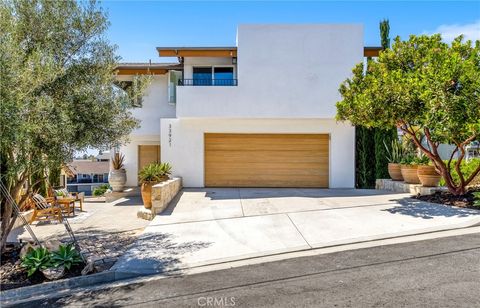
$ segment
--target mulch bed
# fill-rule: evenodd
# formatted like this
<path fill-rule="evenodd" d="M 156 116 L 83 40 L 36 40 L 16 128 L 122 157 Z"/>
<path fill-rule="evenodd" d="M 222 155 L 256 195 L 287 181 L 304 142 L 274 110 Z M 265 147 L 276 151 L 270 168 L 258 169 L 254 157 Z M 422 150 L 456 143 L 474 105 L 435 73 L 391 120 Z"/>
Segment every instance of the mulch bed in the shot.
<path fill-rule="evenodd" d="M 451 206 L 455 206 L 465 208 L 469 208 L 473 209 L 480 210 L 480 206 L 474 206 L 475 197 L 472 192 L 480 192 L 480 188 L 471 188 L 465 195 L 459 196 L 455 196 L 448 192 L 437 192 L 433 195 L 421 196 L 416 196 L 415 198 L 423 201 L 442 204 Z"/>
<path fill-rule="evenodd" d="M 51 280 L 46 279 L 42 273 L 38 271 L 28 278 L 26 269 L 21 266 L 19 255 L 21 247 L 19 246 L 7 246 L 6 252 L 1 256 L 0 275 L 0 289 L 1 291 L 38 284 Z M 85 264 L 81 265 L 73 266 L 61 279 L 69 278 L 79 276 Z"/>
<path fill-rule="evenodd" d="M 83 254 L 88 262 L 94 262 L 94 272 L 102 272 L 110 269 L 116 261 L 128 248 L 137 238 L 140 233 L 139 230 L 128 231 L 115 233 L 94 234 L 79 232 L 76 234 L 79 244 L 82 248 Z M 1 256 L 0 273 L 0 290 L 5 290 L 38 284 L 49 281 L 51 281 L 45 278 L 41 272 L 37 272 L 30 277 L 27 277 L 27 272 L 20 264 L 20 260 L 19 255 L 21 247 L 17 246 L 7 246 L 6 252 Z M 61 279 L 80 276 L 84 264 L 71 268 Z M 59 240 L 64 243 L 68 238 Z"/>

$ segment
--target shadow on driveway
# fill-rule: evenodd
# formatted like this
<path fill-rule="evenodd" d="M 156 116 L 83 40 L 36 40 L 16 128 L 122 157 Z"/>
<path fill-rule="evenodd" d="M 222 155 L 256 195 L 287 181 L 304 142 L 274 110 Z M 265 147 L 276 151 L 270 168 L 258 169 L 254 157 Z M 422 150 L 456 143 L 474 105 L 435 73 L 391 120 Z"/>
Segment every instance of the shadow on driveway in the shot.
<path fill-rule="evenodd" d="M 387 211 L 393 214 L 400 214 L 425 219 L 432 219 L 436 217 L 463 217 L 476 216 L 480 215 L 480 212 L 474 210 L 455 207 L 439 204 L 430 204 L 425 202 L 410 198 L 405 198 L 397 200 L 400 205 L 387 209 L 382 210 Z"/>
<path fill-rule="evenodd" d="M 178 243 L 172 240 L 173 235 L 159 232 L 153 232 L 142 235 L 130 249 L 126 254 L 121 257 L 114 267 L 117 270 L 127 269 L 127 271 L 142 272 L 149 274 L 160 273 L 165 273 L 169 271 L 175 270 L 180 268 L 181 261 L 179 257 L 203 249 L 207 248 L 213 243 L 201 241 L 193 241 Z"/>

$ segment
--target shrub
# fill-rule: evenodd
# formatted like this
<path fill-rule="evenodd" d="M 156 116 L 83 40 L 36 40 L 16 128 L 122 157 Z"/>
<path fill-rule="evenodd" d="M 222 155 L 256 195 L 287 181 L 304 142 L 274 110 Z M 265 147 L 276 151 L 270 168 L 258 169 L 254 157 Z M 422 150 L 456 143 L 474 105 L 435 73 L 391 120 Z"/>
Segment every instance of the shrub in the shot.
<path fill-rule="evenodd" d="M 32 275 L 38 270 L 49 268 L 53 266 L 50 252 L 45 248 L 40 247 L 30 250 L 22 259 L 21 266 L 27 268 L 27 276 L 29 277 Z"/>
<path fill-rule="evenodd" d="M 474 198 L 474 202 L 473 205 L 476 206 L 480 207 L 480 192 L 475 192 L 473 193 L 475 200 Z"/>
<path fill-rule="evenodd" d="M 59 246 L 59 250 L 52 253 L 51 258 L 54 267 L 62 266 L 68 270 L 74 265 L 83 263 L 82 259 L 79 252 L 74 248 L 72 244 L 65 245 L 67 246 L 61 245 Z"/>
<path fill-rule="evenodd" d="M 96 196 L 103 196 L 106 192 L 107 190 L 111 189 L 109 184 L 103 184 L 97 187 L 93 190 L 93 195 Z"/>
<path fill-rule="evenodd" d="M 469 177 L 480 164 L 480 158 L 474 158 L 467 161 L 463 160 L 460 166 L 461 173 Z M 453 179 L 456 184 L 460 184 L 460 179 L 454 167 L 453 167 L 457 161 L 456 160 L 452 160 L 452 164 L 451 173 Z M 469 184 L 473 186 L 480 185 L 480 174 Z M 444 178 L 443 180 L 443 176 L 440 182 L 440 185 L 444 186 L 446 184 Z M 445 164 L 449 163 L 445 160 Z"/>

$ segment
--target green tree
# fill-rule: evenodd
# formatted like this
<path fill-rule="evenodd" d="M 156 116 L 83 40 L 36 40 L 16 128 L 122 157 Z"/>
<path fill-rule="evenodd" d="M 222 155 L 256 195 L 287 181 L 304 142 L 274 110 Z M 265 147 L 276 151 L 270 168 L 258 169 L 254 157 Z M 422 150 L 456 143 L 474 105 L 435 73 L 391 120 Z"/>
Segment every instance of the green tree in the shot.
<path fill-rule="evenodd" d="M 415 144 L 433 163 L 444 179 L 451 194 L 460 195 L 466 193 L 466 187 L 480 171 L 480 164 L 469 174 L 464 174 L 460 168 L 465 155 L 465 147 L 471 142 L 479 139 L 480 133 L 480 42 L 463 41 L 463 36 L 458 37 L 451 44 L 443 43 L 439 34 L 431 36 L 410 36 L 409 41 L 402 41 L 397 37 L 391 49 L 385 50 L 378 58 L 369 65 L 367 74 L 363 74 L 363 63 L 358 64 L 353 70 L 353 77 L 347 80 L 339 87 L 343 100 L 337 103 L 337 120 L 348 120 L 355 125 L 364 125 L 368 127 L 397 127 L 413 140 Z M 444 162 L 439 155 L 438 148 L 441 143 L 453 144 L 455 148 L 449 161 Z M 425 135 L 426 144 L 422 144 L 418 136 L 419 131 Z M 453 169 L 458 175 L 459 180 L 455 181 L 452 176 Z M 452 164 L 454 153 L 459 153 L 457 160 Z"/>
<path fill-rule="evenodd" d="M 1 181 L 20 205 L 25 202 L 27 194 L 21 193 L 25 184 L 31 182 L 32 176 L 40 174 L 46 179 L 45 171 L 49 165 L 58 166 L 72 158 L 75 151 L 114 145 L 125 142 L 128 135 L 139 123 L 128 110 L 134 101 L 138 101 L 149 81 L 148 77 L 134 77 L 133 86 L 126 92 L 115 85 L 114 71 L 119 60 L 114 47 L 103 37 L 108 24 L 105 12 L 95 2 L 32 0 L 2 0 L 0 4 L 0 84 L 1 140 L 0 145 Z M 13 224 L 11 204 L 2 198 L 1 249 Z"/>
<path fill-rule="evenodd" d="M 395 128 L 391 128 L 387 129 L 383 128 L 376 128 L 374 131 L 375 155 L 375 178 L 389 178 L 388 167 L 387 150 L 385 145 L 390 148 L 393 140 L 398 138 L 397 129 Z M 389 33 L 390 31 L 389 20 L 387 19 L 380 22 L 379 26 L 380 30 L 381 45 L 384 50 L 390 48 L 390 40 Z"/>

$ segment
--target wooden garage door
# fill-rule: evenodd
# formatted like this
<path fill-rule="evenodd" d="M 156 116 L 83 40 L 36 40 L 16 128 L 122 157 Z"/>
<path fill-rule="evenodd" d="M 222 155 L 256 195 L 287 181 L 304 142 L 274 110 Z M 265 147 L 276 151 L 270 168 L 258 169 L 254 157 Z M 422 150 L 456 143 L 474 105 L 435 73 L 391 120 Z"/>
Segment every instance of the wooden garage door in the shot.
<path fill-rule="evenodd" d="M 205 186 L 210 187 L 328 187 L 329 171 L 329 136 L 325 134 L 229 134 L 205 133 Z"/>
<path fill-rule="evenodd" d="M 145 166 L 151 163 L 156 162 L 160 162 L 160 145 L 139 145 L 138 148 L 138 170 L 140 170 Z"/>

